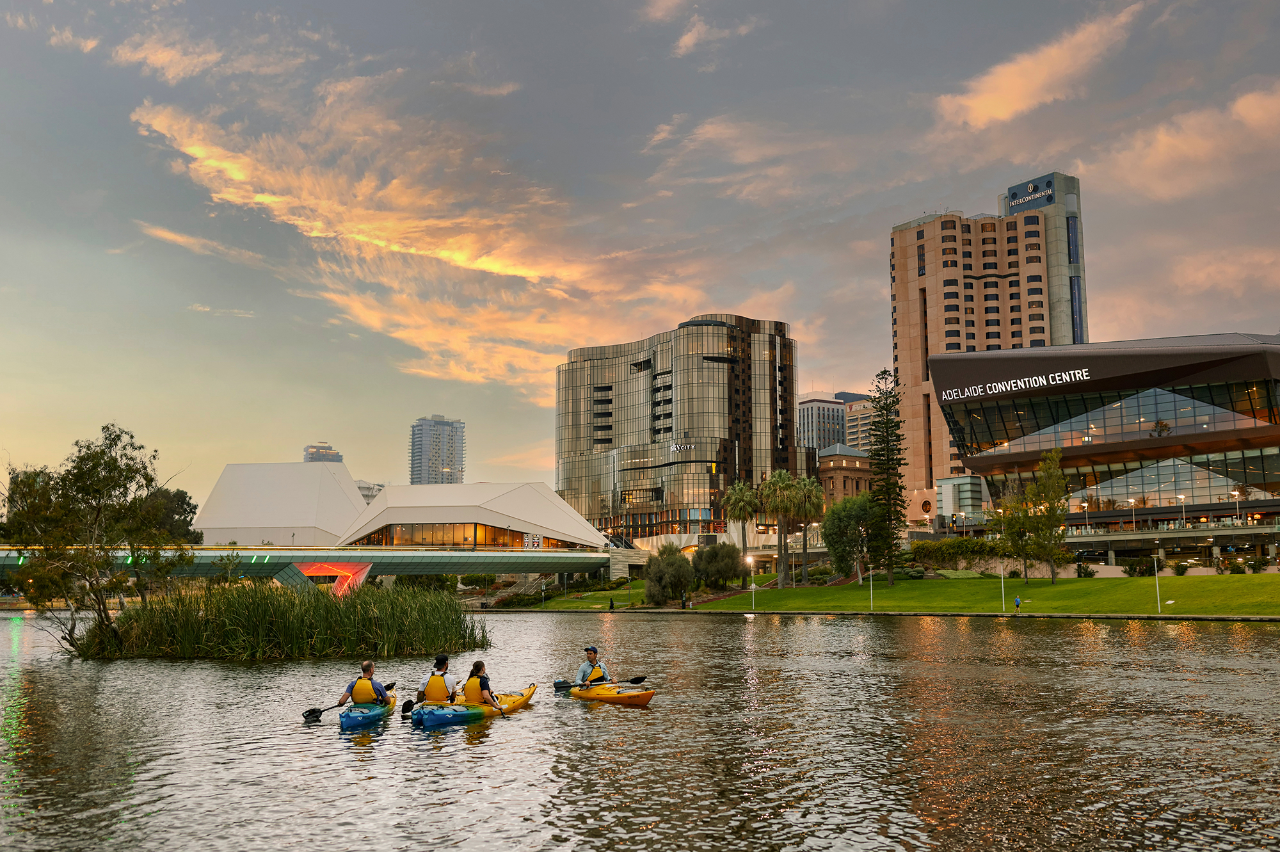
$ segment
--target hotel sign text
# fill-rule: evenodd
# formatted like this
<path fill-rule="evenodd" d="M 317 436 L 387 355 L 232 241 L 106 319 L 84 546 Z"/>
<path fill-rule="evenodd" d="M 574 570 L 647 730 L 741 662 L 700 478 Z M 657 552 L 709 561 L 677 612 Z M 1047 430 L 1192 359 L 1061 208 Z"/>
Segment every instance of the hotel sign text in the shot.
<path fill-rule="evenodd" d="M 1089 368 L 1047 373 L 1045 374 L 945 390 L 940 393 L 940 402 L 951 402 L 974 397 L 1002 394 L 1014 391 L 1027 390 L 1090 380 Z"/>

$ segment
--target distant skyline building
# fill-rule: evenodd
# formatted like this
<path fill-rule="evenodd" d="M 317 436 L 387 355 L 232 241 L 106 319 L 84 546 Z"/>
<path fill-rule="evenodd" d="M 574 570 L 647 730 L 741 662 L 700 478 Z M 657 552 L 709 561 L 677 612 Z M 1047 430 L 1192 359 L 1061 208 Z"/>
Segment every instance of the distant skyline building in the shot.
<path fill-rule="evenodd" d="M 1088 343 L 1088 327 L 1080 185 L 1078 179 L 1057 171 L 1012 186 L 997 199 L 999 213 L 966 216 L 958 211 L 923 216 L 893 227 L 890 242 L 891 323 L 894 375 L 903 396 L 901 413 L 906 441 L 905 485 L 908 499 L 908 520 L 932 520 L 937 510 L 936 484 L 940 479 L 969 474 L 943 420 L 929 370 L 930 355 Z"/>
<path fill-rule="evenodd" d="M 871 423 L 873 414 L 872 401 L 864 398 L 858 401 L 845 403 L 845 420 L 846 434 L 844 442 L 848 447 L 865 452 L 869 451 L 871 447 Z"/>
<path fill-rule="evenodd" d="M 436 414 L 429 417 L 420 418 L 412 424 L 409 449 L 410 485 L 443 484 L 459 484 L 464 482 L 466 445 L 465 440 L 465 422 Z"/>
<path fill-rule="evenodd" d="M 601 531 L 637 540 L 663 536 L 683 544 L 699 543 L 698 535 L 741 536 L 737 524 L 727 531 L 721 501 L 727 487 L 739 480 L 757 484 L 777 468 L 808 476 L 816 466 L 816 453 L 799 445 L 796 428 L 796 344 L 785 323 L 724 314 L 697 315 L 676 328 L 639 341 L 571 350 L 557 370 L 556 425 L 556 492 Z"/>
<path fill-rule="evenodd" d="M 799 445 L 819 450 L 845 442 L 845 404 L 836 394 L 823 391 L 813 391 L 799 395 L 797 424 Z M 841 393 L 840 396 L 853 396 L 853 394 Z"/>
<path fill-rule="evenodd" d="M 328 442 L 322 441 L 304 447 L 304 453 L 303 462 L 328 462 L 339 463 L 343 462 L 343 456 L 332 447 Z"/>

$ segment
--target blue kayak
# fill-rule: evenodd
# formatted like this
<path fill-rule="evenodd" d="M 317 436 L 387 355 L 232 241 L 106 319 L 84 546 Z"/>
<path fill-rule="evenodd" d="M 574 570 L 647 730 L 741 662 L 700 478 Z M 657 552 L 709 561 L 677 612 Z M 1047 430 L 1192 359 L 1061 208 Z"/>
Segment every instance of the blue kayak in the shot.
<path fill-rule="evenodd" d="M 484 711 L 480 706 L 461 704 L 425 704 L 414 708 L 411 718 L 414 725 L 425 727 L 435 727 L 456 724 L 468 724 L 482 720 L 487 717 Z"/>
<path fill-rule="evenodd" d="M 353 704 L 339 714 L 340 725 L 342 730 L 353 730 L 374 725 L 388 717 L 396 709 L 396 695 L 395 691 L 388 691 L 389 702 L 385 705 L 375 704 Z"/>

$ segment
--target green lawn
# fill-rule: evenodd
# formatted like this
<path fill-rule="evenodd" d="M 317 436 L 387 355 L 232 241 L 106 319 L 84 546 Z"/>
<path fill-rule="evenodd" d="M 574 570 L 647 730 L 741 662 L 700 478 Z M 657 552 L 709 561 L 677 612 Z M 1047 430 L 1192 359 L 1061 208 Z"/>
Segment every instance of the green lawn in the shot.
<path fill-rule="evenodd" d="M 628 592 L 626 586 L 612 591 L 583 593 L 582 597 L 559 597 L 547 601 L 545 607 L 548 610 L 608 609 L 609 599 L 613 599 L 617 608 L 626 608 L 628 600 Z M 631 583 L 630 601 L 641 606 L 644 602 L 644 581 L 634 579 Z"/>
<path fill-rule="evenodd" d="M 1015 594 L 1023 597 L 1023 613 L 1152 614 L 1157 612 L 1155 578 L 1069 579 L 1051 585 L 1048 579 L 1031 579 L 1029 586 L 1018 580 L 1005 580 L 1005 610 L 1012 613 Z M 1158 580 L 1164 614 L 1243 615 L 1280 615 L 1280 574 L 1162 577 Z M 964 579 L 960 580 L 899 580 L 892 588 L 883 583 L 876 583 L 874 611 L 1001 612 L 1001 585 L 998 579 Z M 835 587 L 757 591 L 755 606 L 756 610 L 802 610 L 869 611 L 870 586 L 853 584 Z M 750 592 L 697 607 L 706 610 L 750 610 Z"/>

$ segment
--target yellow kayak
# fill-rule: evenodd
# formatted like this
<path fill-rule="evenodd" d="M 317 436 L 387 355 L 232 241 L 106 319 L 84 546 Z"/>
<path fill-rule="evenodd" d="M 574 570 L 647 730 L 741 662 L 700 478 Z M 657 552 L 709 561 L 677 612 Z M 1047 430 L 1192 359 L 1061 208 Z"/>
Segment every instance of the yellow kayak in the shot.
<path fill-rule="evenodd" d="M 601 684 L 585 688 L 577 687 L 570 689 L 571 697 L 583 700 L 642 707 L 648 704 L 655 694 L 655 690 L 644 690 L 624 689 L 623 685 L 613 684 Z"/>
<path fill-rule="evenodd" d="M 424 702 L 415 706 L 414 713 L 416 718 L 421 708 L 425 713 L 427 708 L 466 708 L 471 711 L 468 715 L 476 719 L 491 717 L 500 715 L 499 709 L 487 704 L 458 701 L 453 703 L 445 702 Z M 502 709 L 502 713 L 509 713 L 523 708 L 530 702 L 537 688 L 536 683 L 532 683 L 525 689 L 516 693 L 495 693 L 495 697 Z"/>

